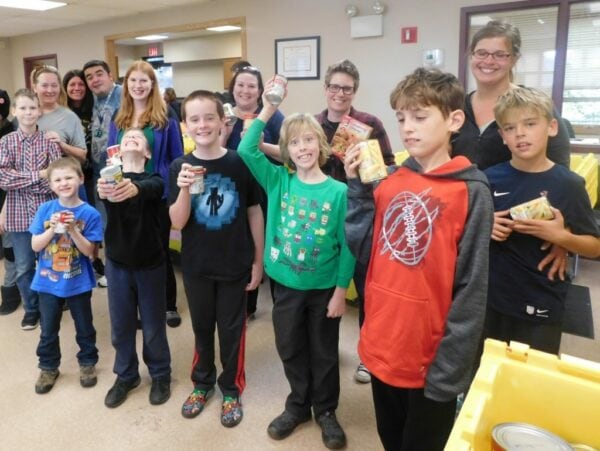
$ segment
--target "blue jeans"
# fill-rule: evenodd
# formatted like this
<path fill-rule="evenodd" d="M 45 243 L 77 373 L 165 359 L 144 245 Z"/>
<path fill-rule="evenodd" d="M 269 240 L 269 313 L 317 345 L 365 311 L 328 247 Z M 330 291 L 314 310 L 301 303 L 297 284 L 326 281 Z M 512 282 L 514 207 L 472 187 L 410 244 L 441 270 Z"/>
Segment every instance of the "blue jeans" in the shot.
<path fill-rule="evenodd" d="M 4 280 L 2 285 L 6 287 L 12 287 L 16 285 L 17 278 L 16 269 L 14 258 L 11 260 L 9 260 L 10 256 L 6 255 L 7 252 L 12 252 L 14 257 L 14 252 L 12 249 L 12 244 L 9 231 L 0 237 L 0 241 L 2 245 L 5 250 L 4 267 Z"/>
<path fill-rule="evenodd" d="M 96 365 L 98 358 L 98 351 L 96 347 L 96 331 L 93 325 L 93 318 L 91 306 L 91 290 L 71 297 L 62 298 L 43 292 L 39 293 L 40 301 L 39 305 L 41 330 L 40 340 L 37 350 L 37 354 L 39 358 L 39 368 L 45 370 L 56 370 L 60 364 L 61 355 L 59 341 L 59 332 L 64 302 L 67 300 L 76 331 L 76 340 L 81 350 L 76 354 L 80 366 Z"/>
<path fill-rule="evenodd" d="M 166 272 L 164 263 L 153 269 L 130 269 L 119 266 L 107 258 L 106 262 L 105 271 L 108 282 L 108 294 L 109 312 L 111 323 L 111 340 L 116 353 L 113 371 L 120 379 L 131 381 L 139 377 L 139 362 L 136 350 L 137 321 L 138 311 L 142 326 L 143 344 L 142 356 L 152 378 L 170 375 L 171 371 L 171 360 L 166 331 L 166 297 L 165 278 Z"/>
<path fill-rule="evenodd" d="M 38 293 L 30 288 L 35 272 L 35 265 L 36 263 L 35 254 L 32 249 L 31 244 L 32 235 L 28 232 L 11 232 L 11 238 L 15 260 L 16 273 L 17 281 L 17 285 L 22 298 L 26 313 L 38 313 L 39 309 L 38 305 L 39 301 Z"/>

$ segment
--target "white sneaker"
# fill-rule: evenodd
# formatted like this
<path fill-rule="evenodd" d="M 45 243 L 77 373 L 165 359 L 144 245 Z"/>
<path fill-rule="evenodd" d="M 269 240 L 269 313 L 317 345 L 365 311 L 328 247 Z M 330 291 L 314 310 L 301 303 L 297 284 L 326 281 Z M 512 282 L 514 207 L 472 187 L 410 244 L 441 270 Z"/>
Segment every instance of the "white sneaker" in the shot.
<path fill-rule="evenodd" d="M 371 376 L 369 371 L 361 361 L 358 366 L 354 375 L 354 377 L 357 382 L 366 384 L 371 382 Z"/>
<path fill-rule="evenodd" d="M 97 284 L 99 287 L 106 288 L 108 285 L 107 281 L 106 276 L 101 276 L 97 278 Z"/>

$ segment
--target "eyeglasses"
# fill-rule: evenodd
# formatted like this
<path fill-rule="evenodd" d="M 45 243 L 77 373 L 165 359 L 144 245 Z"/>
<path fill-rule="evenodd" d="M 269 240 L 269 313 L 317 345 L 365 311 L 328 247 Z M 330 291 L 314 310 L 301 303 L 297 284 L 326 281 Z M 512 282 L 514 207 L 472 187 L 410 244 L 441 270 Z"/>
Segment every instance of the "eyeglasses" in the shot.
<path fill-rule="evenodd" d="M 339 92 L 341 90 L 345 95 L 349 95 L 353 93 L 354 93 L 354 86 L 342 86 L 335 84 L 328 84 L 327 86 L 327 90 L 331 93 L 335 94 Z"/>
<path fill-rule="evenodd" d="M 483 60 L 487 59 L 491 55 L 495 61 L 506 61 L 512 54 L 507 52 L 501 51 L 489 52 L 484 49 L 479 49 L 472 52 L 472 56 L 478 60 Z"/>

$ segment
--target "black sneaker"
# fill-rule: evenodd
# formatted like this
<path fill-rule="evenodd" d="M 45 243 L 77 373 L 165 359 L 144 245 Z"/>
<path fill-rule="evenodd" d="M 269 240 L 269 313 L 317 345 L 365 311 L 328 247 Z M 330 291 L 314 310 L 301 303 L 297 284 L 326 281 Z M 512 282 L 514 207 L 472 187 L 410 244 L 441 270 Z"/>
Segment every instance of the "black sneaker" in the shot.
<path fill-rule="evenodd" d="M 39 312 L 26 312 L 22 320 L 21 325 L 21 329 L 24 330 L 31 330 L 35 329 L 38 325 L 39 319 Z"/>
<path fill-rule="evenodd" d="M 139 376 L 135 380 L 128 381 L 117 378 L 114 384 L 107 394 L 105 398 L 105 405 L 110 408 L 115 408 L 122 404 L 126 399 L 129 391 L 135 388 L 140 384 L 141 380 Z"/>
<path fill-rule="evenodd" d="M 150 403 L 153 405 L 157 405 L 165 403 L 170 397 L 171 393 L 170 387 L 171 379 L 169 375 L 166 376 L 158 377 L 152 379 L 152 383 L 149 398 Z"/>
<path fill-rule="evenodd" d="M 331 411 L 327 411 L 317 418 L 317 422 L 321 428 L 322 432 L 322 440 L 326 447 L 330 449 L 339 449 L 346 446 L 346 438 L 345 434 L 337 420 L 335 413 Z"/>
<path fill-rule="evenodd" d="M 287 411 L 285 411 L 273 420 L 269 425 L 267 429 L 268 435 L 275 440 L 281 440 L 289 436 L 295 429 L 300 424 L 310 420 L 311 418 L 310 413 L 307 417 L 299 418 L 295 416 Z"/>
<path fill-rule="evenodd" d="M 104 276 L 105 274 L 105 268 L 103 263 L 101 259 L 97 257 L 92 263 L 92 265 L 96 273 L 100 276 Z"/>
<path fill-rule="evenodd" d="M 178 327 L 181 323 L 181 317 L 179 313 L 175 310 L 171 310 L 166 312 L 166 322 L 169 327 L 173 328 Z"/>

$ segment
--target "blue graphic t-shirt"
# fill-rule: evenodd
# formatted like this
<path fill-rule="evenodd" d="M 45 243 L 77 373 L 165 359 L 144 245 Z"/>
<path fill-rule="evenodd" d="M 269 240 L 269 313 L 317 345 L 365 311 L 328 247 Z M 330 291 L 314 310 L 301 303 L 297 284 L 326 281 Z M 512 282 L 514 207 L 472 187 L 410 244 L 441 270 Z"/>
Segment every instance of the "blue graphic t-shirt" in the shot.
<path fill-rule="evenodd" d="M 90 259 L 79 252 L 68 233 L 63 234 L 56 234 L 46 248 L 39 253 L 36 273 L 32 282 L 31 288 L 37 291 L 51 294 L 60 297 L 69 297 L 92 290 L 97 285 Z M 74 208 L 63 207 L 56 198 L 43 204 L 39 208 L 29 229 L 30 233 L 37 235 L 43 233 L 49 226 L 49 221 L 53 213 L 68 210 L 73 213 L 78 226 L 81 230 L 84 237 L 92 242 L 102 242 L 103 232 L 101 218 L 98 211 L 85 202 Z"/>
<path fill-rule="evenodd" d="M 182 230 L 182 249 L 181 253 L 182 271 L 189 274 L 200 275 L 220 280 L 235 280 L 249 274 L 254 257 L 254 245 L 248 222 L 247 209 L 260 203 L 261 198 L 260 187 L 235 151 L 229 149 L 224 156 L 213 160 L 200 160 L 191 153 L 177 159 L 171 164 L 170 175 L 169 204 L 175 203 L 180 190 L 176 182 L 183 163 L 203 166 L 206 170 L 204 178 L 204 192 L 191 195 L 191 213 L 188 222 Z"/>

